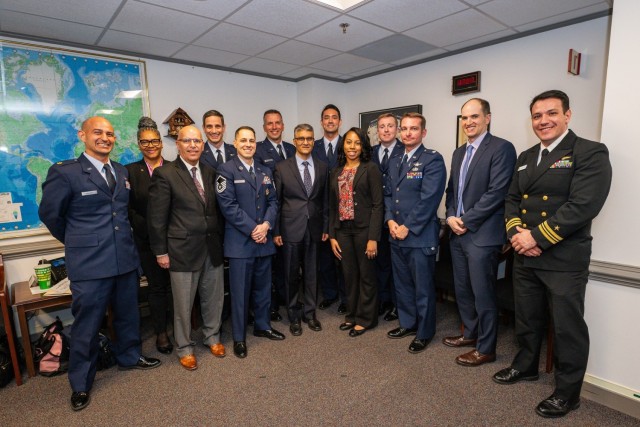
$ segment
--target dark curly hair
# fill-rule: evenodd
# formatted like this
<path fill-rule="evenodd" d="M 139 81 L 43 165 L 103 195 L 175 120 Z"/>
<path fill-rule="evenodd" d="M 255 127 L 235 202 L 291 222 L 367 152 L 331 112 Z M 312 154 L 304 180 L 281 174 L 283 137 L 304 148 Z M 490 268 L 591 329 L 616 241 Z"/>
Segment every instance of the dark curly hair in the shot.
<path fill-rule="evenodd" d="M 157 127 L 156 122 L 149 117 L 144 116 L 139 119 L 138 126 L 137 139 L 140 140 L 143 131 L 154 131 L 159 139 L 161 139 L 160 133 Z"/>
<path fill-rule="evenodd" d="M 361 143 L 362 150 L 360 156 L 360 162 L 367 162 L 371 160 L 372 149 L 369 138 L 366 132 L 357 127 L 353 127 L 346 131 L 338 144 L 337 149 L 337 157 L 339 166 L 344 166 L 346 163 L 346 157 L 344 153 L 344 141 L 348 133 L 352 132 L 356 134 Z"/>

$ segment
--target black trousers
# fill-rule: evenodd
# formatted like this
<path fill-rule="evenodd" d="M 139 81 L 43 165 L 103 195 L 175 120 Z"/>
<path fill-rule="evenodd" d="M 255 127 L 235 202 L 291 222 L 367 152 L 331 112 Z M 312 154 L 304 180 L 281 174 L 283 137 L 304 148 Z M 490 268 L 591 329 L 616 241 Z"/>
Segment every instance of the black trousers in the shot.
<path fill-rule="evenodd" d="M 560 398 L 568 400 L 578 398 L 586 370 L 589 350 L 589 337 L 588 328 L 583 318 L 585 294 L 589 271 L 566 272 L 536 269 L 525 267 L 520 256 L 516 256 L 513 270 L 516 325 L 515 329 L 518 342 L 520 348 L 512 364 L 513 369 L 529 373 L 538 371 L 540 348 L 545 337 L 549 312 L 552 316 L 554 337 L 554 360 L 555 394 Z"/>
<path fill-rule="evenodd" d="M 169 311 L 172 307 L 171 289 L 169 273 L 167 269 L 162 269 L 158 264 L 155 255 L 151 252 L 150 247 L 139 243 L 138 250 L 143 271 L 148 283 L 148 298 L 150 313 L 154 330 L 157 335 L 166 331 L 170 315 Z"/>
<path fill-rule="evenodd" d="M 315 313 L 317 300 L 317 259 L 318 255 L 317 251 L 318 243 L 312 240 L 309 230 L 307 229 L 301 242 L 283 242 L 282 251 L 284 266 L 284 280 L 286 292 L 287 308 L 287 312 L 290 322 L 300 321 L 304 315 L 307 319 L 311 319 L 315 317 Z"/>
<path fill-rule="evenodd" d="M 341 267 L 345 282 L 345 290 L 347 295 L 345 321 L 359 325 L 368 329 L 376 326 L 378 321 L 378 285 L 374 259 L 369 259 L 365 253 L 368 240 L 368 228 L 354 228 L 351 221 L 344 221 L 336 232 L 336 238 L 342 250 L 342 256 Z"/>

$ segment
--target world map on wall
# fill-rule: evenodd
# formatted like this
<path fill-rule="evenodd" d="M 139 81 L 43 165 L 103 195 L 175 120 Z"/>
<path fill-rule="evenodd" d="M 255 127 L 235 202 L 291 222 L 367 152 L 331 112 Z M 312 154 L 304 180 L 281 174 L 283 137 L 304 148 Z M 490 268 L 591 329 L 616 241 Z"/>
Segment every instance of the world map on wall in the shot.
<path fill-rule="evenodd" d="M 76 136 L 83 120 L 96 114 L 105 117 L 113 124 L 117 139 L 111 158 L 124 164 L 139 160 L 140 156 L 136 141 L 137 123 L 147 110 L 144 62 L 126 60 L 10 43 L 0 41 L 0 238 L 12 237 L 45 232 L 46 228 L 39 219 L 37 210 L 42 194 L 41 187 L 50 166 L 56 162 L 78 157 L 84 150 L 84 145 Z"/>

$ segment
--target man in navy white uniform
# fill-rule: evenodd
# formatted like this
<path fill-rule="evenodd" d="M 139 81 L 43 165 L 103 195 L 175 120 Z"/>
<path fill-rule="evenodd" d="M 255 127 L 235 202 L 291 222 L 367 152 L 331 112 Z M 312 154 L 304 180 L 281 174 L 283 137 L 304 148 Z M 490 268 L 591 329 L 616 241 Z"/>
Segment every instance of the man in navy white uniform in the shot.
<path fill-rule="evenodd" d="M 220 167 L 216 181 L 216 192 L 221 211 L 226 220 L 224 242 L 224 255 L 229 258 L 230 290 L 232 309 L 232 332 L 234 343 L 234 354 L 241 359 L 247 356 L 246 333 L 249 305 L 252 299 L 255 319 L 254 335 L 275 340 L 283 340 L 285 336 L 271 327 L 269 314 L 271 282 L 271 263 L 275 248 L 273 241 L 272 228 L 277 218 L 277 195 L 270 170 L 254 161 L 256 147 L 255 130 L 245 125 L 236 130 L 234 142 L 238 155 Z"/>
<path fill-rule="evenodd" d="M 99 349 L 98 333 L 108 306 L 112 307 L 114 315 L 113 323 L 117 336 L 114 348 L 117 362 L 121 369 L 148 369 L 158 367 L 161 361 L 141 355 L 138 302 L 139 274 L 139 259 L 128 217 L 129 186 L 127 169 L 108 158 L 117 140 L 113 128 L 107 119 L 95 116 L 84 121 L 77 135 L 85 146 L 85 152 L 77 158 L 52 165 L 42 188 L 42 198 L 39 208 L 39 216 L 54 237 L 65 245 L 67 271 L 71 284 L 74 324 L 71 330 L 71 346 L 68 375 L 72 390 L 71 407 L 76 411 L 84 408 L 90 403 L 90 393 L 95 376 Z"/>
<path fill-rule="evenodd" d="M 406 149 L 402 158 L 390 163 L 385 199 L 385 220 L 389 229 L 393 272 L 400 326 L 388 332 L 388 337 L 395 339 L 416 335 L 410 345 L 408 351 L 415 354 L 424 351 L 435 333 L 436 314 L 435 287 L 434 279 L 435 259 L 438 247 L 440 224 L 437 215 L 437 210 L 444 192 L 446 177 L 446 170 L 442 156 L 434 150 L 424 148 L 422 142 L 427 133 L 425 117 L 418 113 L 405 113 L 401 121 L 401 137 Z"/>

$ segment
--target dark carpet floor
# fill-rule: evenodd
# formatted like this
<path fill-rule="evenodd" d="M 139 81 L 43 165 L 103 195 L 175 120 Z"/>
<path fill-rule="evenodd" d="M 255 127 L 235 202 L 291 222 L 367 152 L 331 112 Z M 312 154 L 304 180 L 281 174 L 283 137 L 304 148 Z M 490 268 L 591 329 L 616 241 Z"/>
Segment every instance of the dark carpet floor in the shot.
<path fill-rule="evenodd" d="M 326 311 L 317 311 L 324 331 L 314 332 L 305 327 L 301 337 L 290 336 L 287 321 L 273 323 L 273 327 L 288 335 L 281 343 L 248 335 L 248 357 L 242 360 L 233 356 L 229 321 L 224 324 L 223 341 L 227 348 L 227 358 L 217 359 L 203 346 L 197 346 L 198 370 L 191 372 L 182 369 L 175 354 L 165 356 L 157 353 L 148 318 L 143 319 L 143 354 L 161 358 L 163 365 L 151 371 L 119 371 L 115 367 L 97 374 L 90 407 L 76 413 L 69 408 L 70 390 L 66 376 L 27 378 L 23 386 L 18 387 L 13 383 L 0 391 L 0 426 L 190 426 L 194 425 L 345 426 L 385 425 L 392 426 L 516 426 L 537 425 L 572 426 L 639 426 L 640 421 L 583 398 L 581 408 L 558 420 L 544 420 L 534 413 L 535 405 L 553 391 L 553 374 L 541 373 L 540 381 L 504 386 L 493 383 L 491 375 L 509 364 L 516 350 L 512 326 L 500 326 L 497 361 L 477 368 L 456 366 L 454 359 L 462 351 L 441 345 L 442 337 L 458 333 L 460 323 L 453 303 L 438 303 L 438 319 L 436 336 L 425 352 L 413 355 L 407 351 L 411 338 L 391 341 L 385 334 L 398 324 L 380 319 L 380 326 L 354 339 L 337 329 L 343 318 L 337 314 L 335 305 Z"/>

